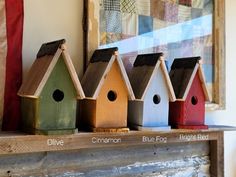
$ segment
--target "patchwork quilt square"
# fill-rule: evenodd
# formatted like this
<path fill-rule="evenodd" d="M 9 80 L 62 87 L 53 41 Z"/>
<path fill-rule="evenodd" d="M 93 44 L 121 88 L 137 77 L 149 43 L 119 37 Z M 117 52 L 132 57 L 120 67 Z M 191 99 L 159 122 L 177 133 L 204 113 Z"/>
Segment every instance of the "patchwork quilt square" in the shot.
<path fill-rule="evenodd" d="M 191 8 L 187 6 L 181 5 L 179 5 L 178 10 L 178 22 L 183 22 L 187 21 L 191 19 Z"/>
<path fill-rule="evenodd" d="M 151 0 L 151 6 L 150 4 L 151 12 L 151 16 L 153 16 L 155 18 L 162 20 L 164 20 L 165 12 L 165 2 L 162 0 Z"/>
<path fill-rule="evenodd" d="M 137 36 L 135 35 L 130 35 L 122 33 L 122 39 L 127 39 Z"/>
<path fill-rule="evenodd" d="M 138 31 L 138 15 L 136 14 L 126 13 L 122 13 L 122 32 L 123 34 L 132 35 L 137 35 Z"/>
<path fill-rule="evenodd" d="M 191 8 L 191 18 L 193 19 L 197 18 L 202 17 L 203 14 L 203 10 L 198 8 Z"/>
<path fill-rule="evenodd" d="M 179 4 L 182 5 L 191 7 L 192 5 L 192 0 L 179 0 Z"/>
<path fill-rule="evenodd" d="M 194 8 L 198 8 L 202 9 L 204 6 L 204 0 L 192 0 L 192 7 Z"/>
<path fill-rule="evenodd" d="M 120 0 L 104 0 L 100 3 L 103 5 L 104 10 L 109 11 L 120 11 Z"/>
<path fill-rule="evenodd" d="M 153 26 L 154 30 L 156 30 L 164 28 L 167 26 L 167 22 L 166 21 L 155 18 L 153 20 Z"/>
<path fill-rule="evenodd" d="M 121 12 L 128 13 L 136 13 L 137 12 L 136 5 L 136 0 L 120 0 L 121 8 Z"/>
<path fill-rule="evenodd" d="M 117 33 L 121 33 L 122 31 L 121 13 L 116 11 L 105 11 L 106 27 L 106 32 Z"/>
<path fill-rule="evenodd" d="M 121 40 L 121 37 L 122 35 L 118 33 L 107 33 L 106 36 L 106 43 L 108 44 L 116 42 Z"/>
<path fill-rule="evenodd" d="M 139 15 L 151 16 L 150 15 L 150 0 L 138 0 L 136 1 L 137 5 L 137 11 Z"/>
<path fill-rule="evenodd" d="M 178 4 L 179 2 L 179 0 L 166 0 L 172 3 Z"/>
<path fill-rule="evenodd" d="M 139 35 L 150 32 L 153 30 L 153 18 L 149 16 L 147 16 L 139 15 L 138 18 L 138 23 L 139 21 L 138 28 L 138 33 Z"/>
<path fill-rule="evenodd" d="M 166 1 L 168 2 L 165 2 L 164 7 L 165 5 L 164 9 L 165 8 L 164 20 L 170 22 L 178 22 L 178 12 L 179 14 L 178 10 L 179 12 L 178 6 L 177 4 L 170 2 Z"/>

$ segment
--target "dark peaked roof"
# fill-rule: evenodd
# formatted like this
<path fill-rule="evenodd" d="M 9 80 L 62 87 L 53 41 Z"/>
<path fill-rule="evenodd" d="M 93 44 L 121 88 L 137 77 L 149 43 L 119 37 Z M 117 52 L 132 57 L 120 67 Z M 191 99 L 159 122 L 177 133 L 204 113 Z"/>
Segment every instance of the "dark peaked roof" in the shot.
<path fill-rule="evenodd" d="M 112 57 L 118 50 L 118 48 L 116 47 L 112 48 L 110 48 L 95 50 L 91 58 L 90 62 L 92 63 L 101 61 L 104 62 L 109 62 Z"/>
<path fill-rule="evenodd" d="M 95 50 L 90 60 L 90 64 L 89 64 L 83 77 L 81 83 L 84 90 L 86 96 L 89 97 L 93 97 L 100 82 L 103 76 L 105 71 L 108 66 L 109 61 L 110 61 L 115 53 L 116 52 L 118 51 L 118 48 L 106 48 L 108 49 L 103 49 Z"/>
<path fill-rule="evenodd" d="M 59 47 L 67 41 L 65 39 L 61 39 L 61 40 L 54 41 L 42 44 L 42 46 L 40 48 L 39 52 L 37 54 L 37 58 L 44 57 L 42 56 L 49 55 L 53 55 L 57 52 L 58 48 L 61 48 Z"/>
<path fill-rule="evenodd" d="M 143 65 L 150 66 L 154 66 L 156 65 L 158 60 L 159 60 L 162 55 L 163 57 L 163 53 L 153 53 L 149 54 L 146 54 L 138 55 L 134 63 L 134 67 L 141 66 L 145 66 Z"/>
<path fill-rule="evenodd" d="M 210 98 L 207 89 L 203 72 L 201 64 L 201 57 L 189 57 L 185 58 L 176 58 L 172 64 L 170 74 L 170 78 L 175 92 L 176 98 L 181 100 L 185 100 L 192 84 L 194 78 L 196 74 L 199 74 L 206 100 L 210 100 Z"/>
<path fill-rule="evenodd" d="M 201 57 L 188 57 L 186 58 L 176 58 L 173 63 L 171 67 L 171 69 L 193 69 L 196 65 L 201 59 Z"/>
<path fill-rule="evenodd" d="M 77 93 L 78 98 L 84 98 L 84 94 L 78 78 L 74 67 L 70 57 L 66 49 L 65 42 L 64 38 L 63 40 L 60 40 L 47 43 L 43 44 L 40 49 L 37 55 L 37 59 L 35 60 L 28 73 L 27 76 L 18 92 L 18 95 L 24 97 L 38 98 L 40 95 L 42 90 L 45 85 L 59 58 L 60 58 L 61 55 L 62 57 L 70 75 L 76 91 Z"/>
<path fill-rule="evenodd" d="M 103 83 L 106 78 L 107 73 L 109 72 L 114 62 L 117 61 L 117 62 L 119 66 L 122 77 L 127 88 L 127 90 L 129 94 L 129 98 L 132 100 L 134 99 L 134 95 L 124 67 L 122 62 L 118 56 L 118 48 L 114 47 L 116 48 L 99 49 L 94 51 L 94 52 L 91 59 L 89 64 L 83 77 L 81 83 L 86 97 L 88 97 L 92 99 L 96 99 L 100 91 L 101 87 Z"/>
<path fill-rule="evenodd" d="M 171 82 L 169 78 L 168 72 L 166 68 L 164 59 L 163 58 L 163 53 L 153 53 L 151 54 L 146 54 L 138 55 L 134 63 L 134 66 L 131 71 L 129 75 L 129 78 L 135 95 L 136 99 L 140 99 L 143 100 L 146 92 L 149 85 L 152 80 L 153 76 L 156 72 L 155 71 L 160 68 L 164 76 L 167 86 L 169 93 L 170 100 L 174 102 L 175 98 L 173 87 L 171 86 Z"/>

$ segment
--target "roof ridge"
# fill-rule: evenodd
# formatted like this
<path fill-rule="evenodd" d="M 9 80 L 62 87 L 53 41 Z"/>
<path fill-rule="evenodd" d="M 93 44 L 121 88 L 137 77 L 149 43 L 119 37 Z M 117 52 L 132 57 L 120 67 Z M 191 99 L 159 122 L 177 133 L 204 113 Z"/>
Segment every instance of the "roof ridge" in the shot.
<path fill-rule="evenodd" d="M 137 57 L 136 58 L 133 66 L 136 67 L 145 65 L 150 66 L 154 66 L 158 63 L 156 62 L 161 59 L 163 55 L 163 53 L 150 53 L 148 54 L 141 54 L 137 55 Z"/>
<path fill-rule="evenodd" d="M 109 62 L 111 58 L 118 50 L 117 46 L 112 48 L 98 49 L 94 51 L 94 52 L 90 60 L 91 63 L 100 62 Z"/>
<path fill-rule="evenodd" d="M 57 51 L 58 47 L 59 49 L 62 44 L 65 44 L 66 40 L 65 39 L 61 39 L 59 40 L 53 41 L 45 43 L 42 44 L 37 54 L 37 58 L 40 58 L 46 55 L 54 55 Z"/>

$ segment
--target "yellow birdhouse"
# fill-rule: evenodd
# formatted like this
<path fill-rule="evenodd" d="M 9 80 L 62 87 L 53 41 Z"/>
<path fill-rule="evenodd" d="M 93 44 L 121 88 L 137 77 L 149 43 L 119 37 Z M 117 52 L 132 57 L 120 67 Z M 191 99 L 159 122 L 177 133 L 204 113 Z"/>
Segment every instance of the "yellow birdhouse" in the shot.
<path fill-rule="evenodd" d="M 80 119 L 86 126 L 90 127 L 94 131 L 109 131 L 107 132 L 116 131 L 128 131 L 127 124 L 127 118 L 128 100 L 134 100 L 134 95 L 129 80 L 122 62 L 117 53 L 117 48 L 111 48 L 107 49 L 96 50 L 93 54 L 87 69 L 83 78 L 81 82 L 86 98 L 80 102 L 81 114 Z"/>

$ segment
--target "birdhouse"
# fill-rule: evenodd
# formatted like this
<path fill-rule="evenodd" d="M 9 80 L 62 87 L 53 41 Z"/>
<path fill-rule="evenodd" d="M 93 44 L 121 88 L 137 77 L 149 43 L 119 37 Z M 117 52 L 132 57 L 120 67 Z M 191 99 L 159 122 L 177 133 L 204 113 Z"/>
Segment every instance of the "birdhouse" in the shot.
<path fill-rule="evenodd" d="M 134 99 L 134 95 L 124 67 L 122 62 L 117 53 L 118 48 L 111 48 L 107 49 L 96 50 L 93 54 L 87 69 L 81 82 L 86 98 L 80 103 L 81 107 L 81 118 L 84 124 L 96 132 L 109 132 L 118 131 L 125 132 L 129 130 L 127 127 L 127 119 L 128 99 Z"/>
<path fill-rule="evenodd" d="M 201 57 L 191 57 L 189 58 L 175 59 L 171 67 L 170 76 L 171 81 L 175 92 L 176 97 L 176 101 L 170 104 L 170 109 L 169 116 L 170 125 L 176 128 L 191 129 L 206 129 L 209 127 L 206 125 L 204 125 L 205 119 L 205 101 L 210 101 L 210 98 L 205 81 L 204 75 L 201 63 Z"/>
<path fill-rule="evenodd" d="M 65 40 L 61 40 L 43 44 L 38 52 L 37 57 L 30 70 L 18 93 L 21 98 L 22 122 L 22 130 L 35 134 L 70 134 L 75 132 L 76 128 L 76 115 L 77 99 L 81 99 L 84 98 L 84 94 L 73 65 L 65 45 Z"/>
<path fill-rule="evenodd" d="M 138 55 L 134 63 L 134 65 L 129 75 L 130 82 L 136 99 L 129 102 L 128 120 L 131 126 L 139 130 L 168 130 L 171 128 L 168 124 L 169 101 L 175 101 L 175 96 L 174 92 L 165 63 L 162 53 L 156 53 L 154 54 L 150 54 Z"/>

